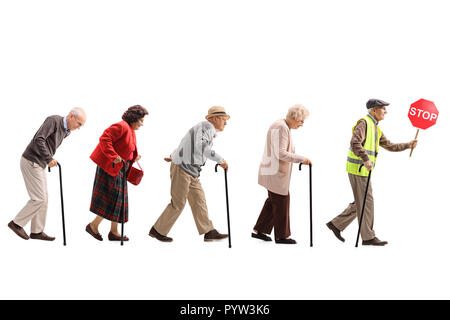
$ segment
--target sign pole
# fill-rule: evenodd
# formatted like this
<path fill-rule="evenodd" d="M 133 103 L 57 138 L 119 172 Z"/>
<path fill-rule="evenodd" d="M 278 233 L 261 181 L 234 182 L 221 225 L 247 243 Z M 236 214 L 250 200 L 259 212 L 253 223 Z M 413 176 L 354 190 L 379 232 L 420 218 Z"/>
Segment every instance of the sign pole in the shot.
<path fill-rule="evenodd" d="M 417 139 L 419 132 L 420 129 L 417 129 L 416 135 L 414 140 L 418 140 Z M 414 148 L 411 148 L 410 156 L 411 158 Z"/>

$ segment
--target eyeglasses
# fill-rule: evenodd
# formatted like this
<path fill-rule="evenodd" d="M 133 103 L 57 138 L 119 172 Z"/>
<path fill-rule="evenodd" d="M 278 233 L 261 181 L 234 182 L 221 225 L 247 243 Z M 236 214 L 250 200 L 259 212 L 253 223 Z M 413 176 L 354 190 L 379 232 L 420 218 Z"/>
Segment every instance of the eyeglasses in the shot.
<path fill-rule="evenodd" d="M 75 117 L 74 119 L 80 128 L 81 127 L 83 126 L 83 122 L 82 122 Z"/>
<path fill-rule="evenodd" d="M 74 119 L 80 128 L 81 127 L 83 126 L 83 122 L 82 122 L 79 120 L 78 119 L 75 115 Z"/>

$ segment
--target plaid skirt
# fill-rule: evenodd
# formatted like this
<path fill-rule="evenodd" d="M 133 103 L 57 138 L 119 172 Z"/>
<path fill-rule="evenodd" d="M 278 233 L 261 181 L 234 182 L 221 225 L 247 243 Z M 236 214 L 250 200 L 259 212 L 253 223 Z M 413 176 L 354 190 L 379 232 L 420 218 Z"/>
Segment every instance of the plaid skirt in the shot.
<path fill-rule="evenodd" d="M 124 179 L 123 170 L 120 170 L 118 176 L 114 177 L 105 172 L 101 167 L 97 166 L 90 208 L 90 211 L 110 221 L 121 223 L 121 216 L 123 196 L 123 192 L 125 192 L 124 221 L 124 222 L 128 222 L 128 198 L 127 185 L 125 182 L 125 191 L 123 189 L 123 181 Z M 127 162 L 127 171 L 129 166 L 130 162 Z"/>

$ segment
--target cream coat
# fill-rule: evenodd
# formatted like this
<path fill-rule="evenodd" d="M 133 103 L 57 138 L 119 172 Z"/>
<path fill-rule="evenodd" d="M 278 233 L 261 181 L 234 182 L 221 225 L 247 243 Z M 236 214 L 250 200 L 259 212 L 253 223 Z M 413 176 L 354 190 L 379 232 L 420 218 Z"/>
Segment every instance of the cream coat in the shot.
<path fill-rule="evenodd" d="M 288 195 L 289 191 L 290 182 L 293 163 L 301 163 L 305 158 L 299 155 L 295 154 L 295 148 L 292 139 L 290 130 L 285 120 L 283 119 L 273 123 L 269 129 L 266 140 L 264 155 L 260 165 L 259 172 L 258 183 L 270 191 L 277 194 L 284 195 Z"/>

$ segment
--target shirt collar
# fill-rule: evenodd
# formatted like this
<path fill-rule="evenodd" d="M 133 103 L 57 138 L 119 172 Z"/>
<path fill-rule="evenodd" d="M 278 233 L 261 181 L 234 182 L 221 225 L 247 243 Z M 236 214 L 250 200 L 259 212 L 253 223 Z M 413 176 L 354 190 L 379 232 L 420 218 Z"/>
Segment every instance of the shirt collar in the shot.
<path fill-rule="evenodd" d="M 65 132 L 70 132 L 70 131 L 67 126 L 67 117 L 65 117 L 64 116 L 63 121 Z"/>
<path fill-rule="evenodd" d="M 373 120 L 376 125 L 378 125 L 378 122 L 369 112 L 368 116 Z"/>
<path fill-rule="evenodd" d="M 209 128 L 212 132 L 213 133 L 213 137 L 216 138 L 217 134 L 217 132 L 214 126 L 211 122 L 207 121 L 204 121 L 204 122 Z"/>

